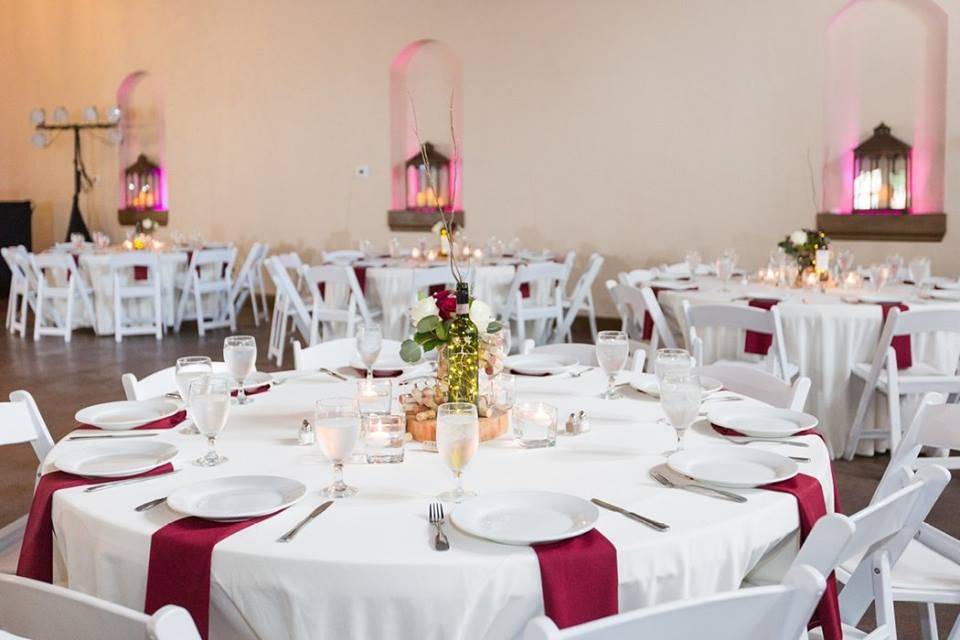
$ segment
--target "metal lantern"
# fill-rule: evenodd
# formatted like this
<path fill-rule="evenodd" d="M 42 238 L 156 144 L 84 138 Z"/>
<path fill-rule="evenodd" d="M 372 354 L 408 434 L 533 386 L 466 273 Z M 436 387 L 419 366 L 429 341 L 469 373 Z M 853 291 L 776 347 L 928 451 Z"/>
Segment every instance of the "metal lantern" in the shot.
<path fill-rule="evenodd" d="M 854 149 L 854 200 L 853 207 L 854 211 L 908 213 L 911 205 L 910 191 L 911 155 L 912 147 L 892 135 L 890 127 L 881 122 L 874 130 L 873 135 Z"/>
<path fill-rule="evenodd" d="M 140 154 L 135 163 L 129 166 L 125 171 L 125 200 L 124 205 L 126 209 L 140 212 L 147 211 L 164 211 L 164 205 L 161 186 L 162 172 L 160 167 L 147 159 L 145 155 Z"/>
<path fill-rule="evenodd" d="M 450 201 L 451 185 L 451 170 L 449 158 L 438 152 L 430 142 L 423 144 L 423 153 L 418 153 L 408 159 L 405 164 L 406 184 L 406 209 L 411 210 L 435 211 L 439 207 L 448 211 L 452 209 L 452 205 Z M 429 169 L 424 159 L 424 155 L 429 163 Z"/>

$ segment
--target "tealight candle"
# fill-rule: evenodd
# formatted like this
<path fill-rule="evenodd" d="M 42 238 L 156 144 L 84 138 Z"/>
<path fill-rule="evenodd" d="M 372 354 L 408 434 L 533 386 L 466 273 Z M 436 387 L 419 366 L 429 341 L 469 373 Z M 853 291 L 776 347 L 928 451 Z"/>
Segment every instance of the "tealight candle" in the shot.
<path fill-rule="evenodd" d="M 383 463 L 397 463 L 402 462 L 404 457 L 405 423 L 405 416 L 385 413 L 374 413 L 363 416 L 363 427 L 365 451 L 367 462 L 372 464 Z"/>
<path fill-rule="evenodd" d="M 392 381 L 389 379 L 373 379 L 365 378 L 357 382 L 357 403 L 361 414 L 384 413 L 389 413 L 392 398 Z"/>
<path fill-rule="evenodd" d="M 433 261 L 437 259 L 438 252 L 434 249 L 429 249 L 427 253 L 426 257 L 428 261 Z"/>
<path fill-rule="evenodd" d="M 803 281 L 805 288 L 816 288 L 819 283 L 819 275 L 814 271 L 810 271 L 803 277 Z"/>
<path fill-rule="evenodd" d="M 557 408 L 549 404 L 540 402 L 528 402 L 520 404 L 513 409 L 513 421 L 515 438 L 521 447 L 528 448 L 551 447 L 555 445 L 557 433 Z"/>
<path fill-rule="evenodd" d="M 481 260 L 483 257 L 483 252 L 482 250 L 478 248 L 479 249 L 475 249 L 473 255 L 476 260 Z"/>
<path fill-rule="evenodd" d="M 419 248 L 415 247 L 414 246 L 411 250 L 411 257 L 415 259 L 419 259 L 421 254 Z"/>

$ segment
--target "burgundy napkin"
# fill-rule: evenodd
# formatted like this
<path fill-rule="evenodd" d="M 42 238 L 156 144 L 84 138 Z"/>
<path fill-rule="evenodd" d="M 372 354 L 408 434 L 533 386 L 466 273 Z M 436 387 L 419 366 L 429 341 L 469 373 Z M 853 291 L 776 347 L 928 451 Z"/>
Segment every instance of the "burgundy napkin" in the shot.
<path fill-rule="evenodd" d="M 798 474 L 794 477 L 787 480 L 762 486 L 761 488 L 793 495 L 797 501 L 800 523 L 800 542 L 804 541 L 819 518 L 827 514 L 821 484 L 814 478 L 804 474 Z M 821 626 L 824 640 L 842 640 L 843 635 L 839 609 L 837 585 L 835 576 L 832 571 L 827 580 L 827 587 L 810 622 L 810 627 Z"/>
<path fill-rule="evenodd" d="M 249 527 L 276 514 L 276 513 L 239 522 L 216 522 L 193 517 L 186 517 L 167 524 L 155 532 L 151 538 L 144 611 L 149 615 L 167 604 L 174 604 L 186 608 L 192 616 L 202 637 L 208 638 L 210 591 L 210 576 L 213 550 L 216 544 L 233 534 Z"/>
<path fill-rule="evenodd" d="M 154 430 L 169 429 L 175 427 L 184 421 L 187 416 L 187 411 L 184 409 L 170 416 L 135 427 L 130 430 Z M 77 430 L 82 430 L 99 429 L 99 427 L 87 424 L 80 424 Z"/>
<path fill-rule="evenodd" d="M 519 288 L 522 298 L 526 299 L 530 297 L 530 288 L 529 283 L 523 282 L 525 283 L 521 283 Z"/>
<path fill-rule="evenodd" d="M 912 359 L 912 353 L 911 338 L 909 334 L 893 337 L 891 345 L 894 349 L 897 357 L 897 368 L 902 370 L 913 366 Z M 901 303 L 880 303 L 882 314 L 883 324 L 885 324 L 890 310 L 895 307 L 902 311 L 908 311 L 908 306 Z"/>
<path fill-rule="evenodd" d="M 374 369 L 372 378 L 391 378 L 400 376 L 403 372 L 403 369 Z M 367 369 L 356 367 L 352 367 L 353 371 L 361 378 L 365 378 L 367 374 Z"/>
<path fill-rule="evenodd" d="M 148 267 L 144 266 L 134 266 L 134 279 L 138 281 L 146 280 L 148 277 Z"/>
<path fill-rule="evenodd" d="M 540 569 L 545 612 L 560 629 L 619 613 L 618 589 L 617 552 L 612 543 L 594 528 L 586 533 L 571 539 L 532 546 L 538 558 Z"/>
<path fill-rule="evenodd" d="M 59 471 L 55 471 L 42 476 L 36 487 L 25 530 L 17 568 L 17 576 L 53 583 L 53 538 L 52 507 L 54 494 L 57 490 L 87 485 L 92 485 L 120 480 L 126 478 L 87 478 Z M 147 472 L 128 477 L 159 475 L 174 471 L 172 464 L 167 463 Z"/>
<path fill-rule="evenodd" d="M 266 392 L 271 388 L 271 384 L 265 384 L 254 388 L 249 388 L 245 389 L 245 395 L 248 396 L 255 395 Z M 238 390 L 232 390 L 231 393 L 231 397 L 236 397 L 238 394 Z"/>
<path fill-rule="evenodd" d="M 773 338 L 772 334 L 752 331 L 748 330 L 745 334 L 744 347 L 744 352 L 747 353 L 761 355 L 766 355 L 771 347 Z M 756 298 L 748 300 L 748 306 L 761 309 L 768 311 L 781 301 L 777 299 L 761 298 Z"/>

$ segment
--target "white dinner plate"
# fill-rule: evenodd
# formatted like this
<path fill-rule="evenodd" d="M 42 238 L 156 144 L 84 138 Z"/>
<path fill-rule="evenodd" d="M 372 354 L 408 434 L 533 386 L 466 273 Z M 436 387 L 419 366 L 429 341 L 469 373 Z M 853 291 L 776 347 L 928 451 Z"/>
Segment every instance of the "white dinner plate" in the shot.
<path fill-rule="evenodd" d="M 790 298 L 790 294 L 788 294 L 781 292 L 757 290 L 745 292 L 742 297 L 750 299 L 763 299 L 784 301 Z"/>
<path fill-rule="evenodd" d="M 674 471 L 698 481 L 714 485 L 743 488 L 754 487 L 781 481 L 794 477 L 798 472 L 798 466 L 796 462 L 782 455 L 765 450 L 748 447 L 722 446 L 709 446 L 684 450 L 671 454 L 667 459 L 667 465 Z"/>
<path fill-rule="evenodd" d="M 950 290 L 960 290 L 960 282 L 956 281 L 936 281 L 935 285 L 937 289 Z"/>
<path fill-rule="evenodd" d="M 118 401 L 98 404 L 82 409 L 75 414 L 75 419 L 82 424 L 88 424 L 106 430 L 126 430 L 168 417 L 176 413 L 182 409 L 181 404 L 173 400 L 164 398 L 156 398 L 142 401 Z"/>
<path fill-rule="evenodd" d="M 258 388 L 264 385 L 271 385 L 273 382 L 273 377 L 270 373 L 255 371 L 245 378 L 244 385 L 245 392 L 249 392 Z"/>
<path fill-rule="evenodd" d="M 410 364 L 402 360 L 398 354 L 381 354 L 373 365 L 372 369 L 375 375 L 385 376 L 398 375 L 410 367 Z M 366 371 L 366 366 L 358 356 L 350 364 L 351 367 L 359 371 Z"/>
<path fill-rule="evenodd" d="M 144 473 L 170 461 L 178 454 L 178 448 L 172 444 L 151 440 L 129 439 L 95 440 L 88 443 L 74 444 L 55 457 L 54 464 L 60 471 L 87 477 L 105 477 L 110 478 Z"/>
<path fill-rule="evenodd" d="M 545 375 L 562 373 L 579 364 L 577 359 L 569 356 L 542 353 L 540 354 L 516 355 L 505 357 L 504 366 L 514 372 L 523 375 Z"/>
<path fill-rule="evenodd" d="M 306 492 L 306 485 L 296 480 L 279 476 L 257 475 L 248 475 L 217 478 L 199 482 L 178 489 L 169 494 L 166 503 L 172 509 L 180 513 L 209 520 L 226 521 L 241 520 L 271 514 L 294 504 L 303 498 Z"/>
<path fill-rule="evenodd" d="M 951 301 L 960 301 L 960 290 L 931 290 L 921 294 L 922 299 L 923 298 Z"/>
<path fill-rule="evenodd" d="M 904 296 L 899 296 L 891 294 L 867 294 L 859 296 L 860 303 L 879 304 L 894 304 L 902 302 Z"/>
<path fill-rule="evenodd" d="M 630 386 L 639 391 L 654 397 L 659 397 L 659 382 L 655 374 L 647 373 L 637 373 L 630 381 Z M 720 390 L 723 386 L 722 382 L 716 379 L 706 376 L 699 376 L 700 382 L 704 393 L 712 393 Z"/>
<path fill-rule="evenodd" d="M 771 407 L 749 406 L 719 406 L 708 411 L 707 418 L 712 424 L 737 431 L 751 437 L 764 438 L 779 438 L 788 437 L 802 431 L 816 428 L 819 423 L 815 416 L 800 412 Z"/>
<path fill-rule="evenodd" d="M 451 520 L 456 527 L 469 534 L 503 544 L 526 545 L 563 540 L 578 536 L 592 529 L 599 516 L 598 508 L 588 501 L 578 497 L 560 493 L 541 491 L 512 491 L 486 494 L 463 502 L 452 511 Z"/>
<path fill-rule="evenodd" d="M 675 280 L 667 280 L 659 278 L 651 281 L 645 285 L 653 288 L 677 290 L 686 290 L 697 289 L 698 285 L 694 282 Z"/>
<path fill-rule="evenodd" d="M 674 271 L 670 270 L 660 271 L 657 276 L 657 279 L 668 281 L 689 281 L 690 277 L 688 272 L 685 268 L 683 271 Z"/>

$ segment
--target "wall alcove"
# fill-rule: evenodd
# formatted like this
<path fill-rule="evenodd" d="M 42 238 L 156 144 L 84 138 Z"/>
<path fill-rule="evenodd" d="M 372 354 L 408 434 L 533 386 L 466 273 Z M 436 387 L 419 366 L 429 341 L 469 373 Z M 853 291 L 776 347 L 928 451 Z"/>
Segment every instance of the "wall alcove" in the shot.
<path fill-rule="evenodd" d="M 947 16 L 935 0 L 851 0 L 828 21 L 827 32 L 822 213 L 818 214 L 818 227 L 834 237 L 848 239 L 938 241 L 945 235 L 946 217 L 943 212 L 946 111 Z M 888 124 L 896 136 L 912 145 L 909 214 L 854 212 L 854 148 L 867 139 L 880 121 Z M 899 47 L 884 46 L 890 42 L 899 42 Z"/>
<path fill-rule="evenodd" d="M 147 217 L 164 226 L 168 221 L 168 187 L 166 177 L 165 133 L 163 96 L 158 81 L 146 71 L 137 71 L 128 75 L 121 83 L 117 92 L 117 102 L 122 114 L 121 127 L 122 139 L 118 148 L 120 172 L 119 179 L 119 222 L 124 225 L 133 225 Z"/>
<path fill-rule="evenodd" d="M 461 66 L 458 56 L 447 44 L 430 39 L 411 42 L 399 52 L 391 64 L 390 81 L 391 142 L 390 147 L 391 177 L 391 199 L 388 220 L 391 230 L 429 230 L 440 217 L 436 209 L 438 203 L 448 211 L 459 226 L 464 225 L 462 168 L 463 150 L 461 87 Z M 418 171 L 420 147 L 421 142 L 429 147 L 436 171 L 438 193 L 428 193 L 424 185 L 422 168 Z"/>

